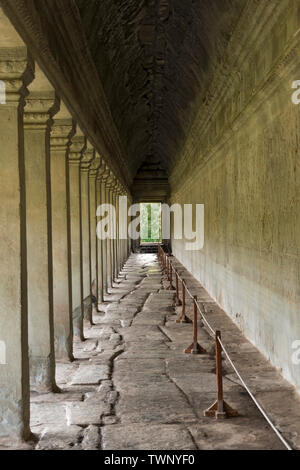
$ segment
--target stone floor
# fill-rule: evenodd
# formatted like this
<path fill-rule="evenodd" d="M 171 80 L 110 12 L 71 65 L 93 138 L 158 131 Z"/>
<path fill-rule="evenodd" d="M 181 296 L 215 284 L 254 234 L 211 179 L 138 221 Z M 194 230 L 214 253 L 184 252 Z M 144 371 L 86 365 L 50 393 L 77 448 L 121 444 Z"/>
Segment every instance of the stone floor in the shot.
<path fill-rule="evenodd" d="M 224 389 L 226 401 L 239 412 L 239 417 L 218 421 L 203 416 L 203 411 L 216 400 L 214 342 L 203 327 L 199 325 L 199 342 L 209 353 L 205 355 L 187 355 L 182 351 L 192 342 L 192 324 L 176 324 L 181 308 L 174 306 L 174 291 L 165 289 L 170 285 L 163 279 L 156 255 L 140 254 L 130 256 L 118 281 L 101 307 L 102 312 L 94 314 L 94 325 L 85 327 L 86 342 L 75 344 L 75 362 L 57 364 L 57 382 L 63 393 L 42 395 L 34 394 L 31 399 L 31 429 L 38 439 L 33 448 L 39 449 L 168 450 L 223 449 L 283 449 L 283 446 L 239 383 L 230 366 L 224 360 Z M 222 330 L 223 340 L 242 375 L 273 420 L 294 448 L 300 449 L 300 400 L 293 389 L 241 334 L 237 328 L 194 278 L 174 259 L 191 292 L 204 302 L 206 314 L 213 327 Z M 192 314 L 192 304 L 188 297 L 187 314 Z"/>

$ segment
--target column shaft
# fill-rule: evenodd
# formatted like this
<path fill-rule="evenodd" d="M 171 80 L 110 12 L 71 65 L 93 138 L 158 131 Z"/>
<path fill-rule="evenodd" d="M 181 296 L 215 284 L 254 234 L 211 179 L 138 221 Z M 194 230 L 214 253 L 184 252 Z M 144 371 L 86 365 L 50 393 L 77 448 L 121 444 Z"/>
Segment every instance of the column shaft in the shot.
<path fill-rule="evenodd" d="M 98 262 L 98 256 L 97 225 L 97 215 L 96 215 L 98 204 L 98 189 L 97 191 L 98 182 L 97 178 L 99 169 L 101 162 L 99 154 L 95 152 L 95 158 L 90 167 L 89 174 L 89 191 L 90 189 L 89 198 L 90 220 L 90 261 L 91 283 L 92 299 L 95 305 L 98 310 L 98 303 L 103 301 L 103 298 L 99 297 L 99 293 L 101 292 L 100 285 L 102 286 L 102 276 L 99 277 Z M 101 258 L 101 252 L 100 255 Z"/>
<path fill-rule="evenodd" d="M 91 277 L 90 254 L 90 235 L 89 202 L 89 186 L 88 171 L 81 171 L 81 235 L 81 264 L 82 286 L 82 303 L 84 319 L 92 323 L 92 313 L 91 290 Z"/>
<path fill-rule="evenodd" d="M 60 119 L 56 118 L 51 134 L 51 186 L 52 208 L 52 241 L 53 263 L 53 298 L 54 320 L 55 354 L 57 359 L 69 360 L 73 360 L 73 333 L 72 310 L 71 254 L 70 231 L 70 224 L 68 206 L 69 178 L 68 157 L 70 139 L 74 133 L 72 119 Z"/>
<path fill-rule="evenodd" d="M 81 217 L 80 188 L 80 162 L 82 157 L 82 153 L 86 146 L 84 137 L 80 132 L 72 138 L 72 142 L 69 154 L 69 201 L 71 244 L 71 256 L 72 278 L 72 306 L 73 310 L 72 314 L 73 320 L 73 328 L 75 340 L 84 340 L 83 323 L 82 298 L 83 298 L 81 277 L 81 229 L 80 231 Z"/>
<path fill-rule="evenodd" d="M 107 289 L 109 293 L 109 290 L 112 286 L 112 258 L 111 239 L 107 237 L 106 242 L 106 251 L 107 255 L 106 258 L 107 264 L 106 262 L 107 270 Z M 106 186 L 106 203 L 111 205 L 110 192 L 109 186 Z M 110 226 L 111 224 L 111 219 L 110 221 Z"/>
<path fill-rule="evenodd" d="M 37 68 L 35 79 L 30 87 L 30 93 L 26 100 L 24 119 L 24 143 L 27 210 L 26 218 L 27 224 L 27 247 L 28 261 L 27 265 L 28 279 L 29 341 L 30 365 L 30 380 L 32 389 L 40 391 L 56 391 L 55 372 L 53 297 L 52 244 L 51 220 L 50 154 L 50 140 L 51 118 L 58 110 L 54 91 L 41 72 Z M 40 90 L 44 85 L 45 91 Z"/>
<path fill-rule="evenodd" d="M 107 292 L 107 281 L 106 277 L 107 275 L 106 258 L 107 260 L 106 251 L 106 240 L 97 237 L 96 243 L 97 259 L 97 267 L 98 301 L 98 308 L 100 308 L 100 304 L 104 302 L 104 296 Z M 103 179 L 103 176 L 105 172 L 105 164 L 102 163 L 98 170 L 96 184 L 96 205 L 98 209 L 103 204 L 105 204 L 105 183 Z M 97 218 L 95 222 L 98 222 Z"/>
<path fill-rule="evenodd" d="M 97 299 L 98 293 L 98 284 L 97 261 L 97 246 L 96 223 L 96 217 L 97 199 L 96 176 L 90 176 L 89 185 L 89 189 L 90 193 L 89 197 L 90 205 L 89 203 L 90 211 L 90 261 L 91 283 L 91 287 L 93 299 Z"/>
<path fill-rule="evenodd" d="M 90 201 L 89 178 L 89 171 L 91 164 L 95 157 L 95 152 L 92 146 L 88 142 L 86 150 L 83 153 L 80 165 L 81 170 L 80 173 L 80 201 L 81 207 L 80 211 L 81 217 L 80 228 L 81 238 L 80 236 L 81 244 L 81 265 L 82 307 L 83 315 L 85 320 L 92 324 L 92 295 L 91 262 L 90 255 L 91 257 L 90 234 Z"/>
<path fill-rule="evenodd" d="M 98 240 L 99 251 L 98 256 L 98 269 L 101 269 L 103 288 L 103 296 L 108 293 L 108 271 L 107 267 L 108 259 L 108 243 L 107 239 Z M 101 180 L 99 187 L 98 186 L 99 203 L 104 204 L 107 202 L 106 193 L 105 181 Z M 100 254 L 102 251 L 102 257 L 100 260 Z M 100 265 L 102 260 L 102 266 Z"/>

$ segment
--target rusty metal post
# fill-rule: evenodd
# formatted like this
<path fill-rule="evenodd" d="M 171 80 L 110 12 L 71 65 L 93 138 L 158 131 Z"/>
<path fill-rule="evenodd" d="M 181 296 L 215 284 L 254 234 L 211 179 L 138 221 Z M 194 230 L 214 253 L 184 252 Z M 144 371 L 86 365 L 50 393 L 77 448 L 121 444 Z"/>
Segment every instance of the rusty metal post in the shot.
<path fill-rule="evenodd" d="M 164 262 L 164 273 L 163 282 L 169 280 L 168 263 L 168 258 L 165 252 L 164 252 L 163 256 Z"/>
<path fill-rule="evenodd" d="M 176 320 L 176 323 L 192 323 L 192 320 L 188 317 L 186 316 L 185 309 L 186 305 L 185 304 L 185 282 L 182 278 L 182 313 L 179 319 Z"/>
<path fill-rule="evenodd" d="M 173 266 L 171 260 L 169 260 L 169 269 L 170 277 L 169 275 L 170 281 L 170 283 L 169 290 L 173 290 L 174 289 L 173 286 Z"/>
<path fill-rule="evenodd" d="M 197 314 L 198 314 L 197 309 L 197 296 L 194 296 L 193 299 L 194 312 L 193 329 L 193 343 L 183 352 L 190 354 L 206 354 L 207 352 L 198 342 L 198 333 Z"/>
<path fill-rule="evenodd" d="M 216 367 L 217 389 L 217 401 L 213 403 L 213 405 L 204 412 L 204 416 L 209 417 L 214 417 L 217 419 L 223 419 L 229 417 L 234 417 L 238 416 L 238 412 L 232 408 L 224 401 L 223 394 L 223 385 L 222 362 L 222 347 L 220 343 L 219 338 L 221 341 L 221 332 L 216 330 Z"/>
<path fill-rule="evenodd" d="M 181 302 L 179 296 L 179 286 L 178 273 L 176 269 L 175 270 L 175 276 L 176 292 L 176 299 L 175 297 L 176 306 L 180 306 L 181 304 Z"/>
<path fill-rule="evenodd" d="M 185 317 L 185 283 L 183 279 L 182 282 L 182 316 Z"/>

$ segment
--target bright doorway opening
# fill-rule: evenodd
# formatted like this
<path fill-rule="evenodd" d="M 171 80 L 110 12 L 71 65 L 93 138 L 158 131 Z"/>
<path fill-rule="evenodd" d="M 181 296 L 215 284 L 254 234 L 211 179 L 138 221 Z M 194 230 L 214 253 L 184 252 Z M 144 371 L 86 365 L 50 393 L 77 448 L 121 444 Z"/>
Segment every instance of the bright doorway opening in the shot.
<path fill-rule="evenodd" d="M 149 243 L 161 243 L 161 231 L 162 233 L 161 225 L 161 203 L 141 203 L 140 206 L 140 235 L 142 244 Z"/>

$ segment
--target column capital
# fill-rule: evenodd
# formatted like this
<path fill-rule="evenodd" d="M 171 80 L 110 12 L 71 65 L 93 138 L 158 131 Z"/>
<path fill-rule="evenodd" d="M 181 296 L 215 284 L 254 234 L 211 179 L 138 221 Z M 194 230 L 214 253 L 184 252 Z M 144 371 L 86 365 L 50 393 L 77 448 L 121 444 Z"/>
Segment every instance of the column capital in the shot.
<path fill-rule="evenodd" d="M 122 186 L 120 182 L 118 180 L 117 184 L 117 188 L 116 188 L 118 196 L 119 195 L 123 194 L 122 193 Z"/>
<path fill-rule="evenodd" d="M 80 167 L 82 172 L 89 172 L 90 167 L 95 157 L 95 150 L 92 144 L 88 141 L 85 149 L 82 153 L 82 157 L 80 163 Z"/>
<path fill-rule="evenodd" d="M 103 183 L 105 183 L 110 174 L 110 171 L 107 166 L 102 157 L 101 162 L 101 164 L 97 172 L 97 181 Z"/>
<path fill-rule="evenodd" d="M 51 132 L 50 139 L 51 150 L 56 151 L 65 151 L 71 144 L 71 139 L 73 136 L 75 131 L 73 119 L 69 118 L 71 119 L 59 120 L 55 119 L 52 128 Z"/>
<path fill-rule="evenodd" d="M 25 100 L 24 115 L 24 128 L 27 129 L 37 130 L 44 129 L 50 124 L 52 118 L 59 110 L 59 101 L 54 88 L 40 69 L 36 64 L 35 71 L 35 75 L 34 79 L 28 88 L 28 94 Z"/>
<path fill-rule="evenodd" d="M 98 173 L 98 171 L 101 166 L 101 158 L 97 151 L 96 153 L 95 151 L 95 157 L 90 166 L 89 171 L 89 178 L 93 179 L 97 179 Z"/>
<path fill-rule="evenodd" d="M 113 189 L 113 191 L 116 195 L 118 191 L 118 187 L 119 183 L 116 177 L 114 177 L 112 191 Z"/>
<path fill-rule="evenodd" d="M 60 110 L 53 120 L 53 125 L 51 130 L 50 139 L 51 151 L 61 152 L 65 152 L 71 144 L 71 139 L 75 133 L 75 123 L 71 115 L 67 109 L 63 102 L 61 102 Z"/>
<path fill-rule="evenodd" d="M 111 171 L 110 172 L 110 173 L 106 183 L 106 188 L 111 191 L 112 191 L 115 185 L 115 178 Z"/>
<path fill-rule="evenodd" d="M 102 169 L 100 173 L 98 172 L 97 180 L 103 184 L 104 184 L 105 188 L 106 188 L 110 174 L 110 170 L 107 169 L 107 166 L 103 174 Z"/>
<path fill-rule="evenodd" d="M 31 94 L 25 99 L 24 116 L 24 128 L 37 130 L 44 129 L 52 122 L 51 120 L 54 115 L 58 111 L 59 107 L 59 101 L 55 94 L 46 94 L 42 93 L 35 95 Z"/>
<path fill-rule="evenodd" d="M 18 105 L 21 99 L 24 99 L 27 93 L 26 87 L 30 84 L 34 77 L 34 64 L 32 59 L 28 56 L 26 47 L 12 48 L 7 49 L 0 47 L 0 83 L 1 87 L 0 100 L 1 105 L 9 104 L 12 105 Z"/>
<path fill-rule="evenodd" d="M 79 127 L 76 132 L 71 139 L 71 143 L 68 158 L 70 164 L 73 165 L 78 165 L 79 167 L 82 157 L 82 155 L 86 148 L 86 139 Z"/>

